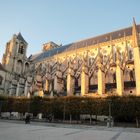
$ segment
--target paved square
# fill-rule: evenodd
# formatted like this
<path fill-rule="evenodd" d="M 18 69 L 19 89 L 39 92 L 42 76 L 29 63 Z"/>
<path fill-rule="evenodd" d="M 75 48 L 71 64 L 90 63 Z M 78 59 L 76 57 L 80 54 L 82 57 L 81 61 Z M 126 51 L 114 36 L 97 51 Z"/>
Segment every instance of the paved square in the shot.
<path fill-rule="evenodd" d="M 115 128 L 117 127 L 112 128 L 100 127 L 93 126 L 75 125 L 54 124 L 43 123 L 31 122 L 31 124 L 24 124 L 24 122 L 20 121 L 8 121 L 0 120 L 0 140 L 140 140 L 140 130 L 136 128 Z"/>

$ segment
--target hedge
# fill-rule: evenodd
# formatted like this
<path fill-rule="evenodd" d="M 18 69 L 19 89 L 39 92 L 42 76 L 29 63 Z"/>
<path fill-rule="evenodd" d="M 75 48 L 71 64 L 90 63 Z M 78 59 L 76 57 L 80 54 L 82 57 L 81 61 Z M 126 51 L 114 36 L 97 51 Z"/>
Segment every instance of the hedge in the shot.
<path fill-rule="evenodd" d="M 74 116 L 79 116 L 80 114 L 99 115 L 104 115 L 108 116 L 109 114 L 109 103 L 111 106 L 111 114 L 115 120 L 116 119 L 123 118 L 124 120 L 128 118 L 133 118 L 131 119 L 136 120 L 140 118 L 140 97 L 136 96 L 121 96 L 123 97 L 117 96 L 110 96 L 105 98 L 85 97 L 77 97 L 73 96 L 69 97 L 57 97 L 51 98 L 43 97 L 45 98 L 39 97 L 26 98 L 22 97 L 20 98 L 14 97 L 0 96 L 0 111 L 3 112 L 19 112 L 21 113 L 30 112 L 35 114 L 42 113 L 45 115 L 49 114 L 53 114 L 56 118 L 62 119 L 66 119 L 66 117 L 71 115 Z"/>

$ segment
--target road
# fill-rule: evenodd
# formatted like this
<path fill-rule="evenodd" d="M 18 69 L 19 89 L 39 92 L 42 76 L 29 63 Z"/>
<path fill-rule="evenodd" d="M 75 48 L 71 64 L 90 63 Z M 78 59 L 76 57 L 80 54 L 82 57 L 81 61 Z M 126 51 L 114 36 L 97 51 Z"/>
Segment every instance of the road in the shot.
<path fill-rule="evenodd" d="M 25 124 L 23 123 L 25 122 L 21 121 L 0 120 L 0 140 L 140 140 L 140 129 L 138 128 L 126 128 L 118 127 L 108 128 L 104 126 L 94 126 L 78 125 L 58 124 L 49 123 L 31 122 L 31 124 Z"/>

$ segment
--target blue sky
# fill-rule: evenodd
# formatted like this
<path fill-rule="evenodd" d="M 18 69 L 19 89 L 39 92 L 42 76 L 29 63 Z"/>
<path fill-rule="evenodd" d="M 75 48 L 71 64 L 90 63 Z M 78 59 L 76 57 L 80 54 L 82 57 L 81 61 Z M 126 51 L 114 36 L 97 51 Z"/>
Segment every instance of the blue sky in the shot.
<path fill-rule="evenodd" d="M 140 24 L 140 0 L 0 0 L 0 62 L 4 51 L 6 42 L 10 40 L 13 34 L 21 32 L 23 36 L 28 43 L 28 48 L 27 55 L 28 55 L 40 52 L 42 49 L 42 44 L 47 42 L 52 41 L 59 44 L 67 44 L 71 42 L 95 36 L 122 28 L 127 27 L 132 25 L 132 17 L 135 17 L 137 24 Z"/>

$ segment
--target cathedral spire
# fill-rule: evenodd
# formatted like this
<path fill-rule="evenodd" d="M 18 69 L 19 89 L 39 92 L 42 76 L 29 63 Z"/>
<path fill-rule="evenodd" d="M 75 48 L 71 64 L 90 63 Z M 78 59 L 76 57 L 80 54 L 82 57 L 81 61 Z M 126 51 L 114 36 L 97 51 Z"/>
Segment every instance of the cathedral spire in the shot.
<path fill-rule="evenodd" d="M 137 27 L 134 16 L 133 18 L 132 34 L 133 42 L 133 47 L 138 47 L 139 46 L 138 43 L 138 38 Z"/>

